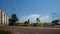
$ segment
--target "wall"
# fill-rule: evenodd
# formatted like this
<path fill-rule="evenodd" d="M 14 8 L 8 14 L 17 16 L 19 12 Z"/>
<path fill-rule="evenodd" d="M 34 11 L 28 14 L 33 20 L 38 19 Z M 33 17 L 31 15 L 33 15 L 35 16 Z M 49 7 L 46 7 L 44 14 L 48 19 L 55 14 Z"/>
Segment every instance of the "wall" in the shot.
<path fill-rule="evenodd" d="M 0 9 L 0 24 L 8 25 L 9 23 L 9 19 L 7 13 Z"/>

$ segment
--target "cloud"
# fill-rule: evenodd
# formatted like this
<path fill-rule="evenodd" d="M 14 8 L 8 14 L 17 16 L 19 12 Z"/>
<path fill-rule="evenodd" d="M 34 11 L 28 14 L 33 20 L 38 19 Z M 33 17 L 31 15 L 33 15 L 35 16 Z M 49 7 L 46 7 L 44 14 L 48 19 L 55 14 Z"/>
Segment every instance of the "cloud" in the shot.
<path fill-rule="evenodd" d="M 36 18 L 40 18 L 40 21 L 43 22 L 47 22 L 51 21 L 51 19 L 48 15 L 42 16 L 38 14 L 31 14 L 33 15 L 23 16 L 20 20 L 21 22 L 28 21 L 26 20 L 30 19 L 30 22 L 36 22 Z"/>
<path fill-rule="evenodd" d="M 32 14 L 34 15 L 23 16 L 21 19 L 22 22 L 27 21 L 29 18 L 30 20 L 30 22 L 35 22 L 36 20 L 36 18 L 40 18 L 40 15 L 36 14 Z"/>
<path fill-rule="evenodd" d="M 47 15 L 44 16 L 39 19 L 43 22 L 49 22 L 53 19 Z"/>

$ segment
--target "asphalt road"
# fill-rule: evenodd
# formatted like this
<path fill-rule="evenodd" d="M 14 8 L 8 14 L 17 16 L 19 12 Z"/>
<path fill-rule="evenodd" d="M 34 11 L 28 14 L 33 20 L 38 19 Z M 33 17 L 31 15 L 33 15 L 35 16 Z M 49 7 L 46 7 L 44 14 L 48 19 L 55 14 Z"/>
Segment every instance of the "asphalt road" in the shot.
<path fill-rule="evenodd" d="M 13 26 L 0 26 L 0 29 L 7 31 L 10 31 L 15 33 L 16 34 L 60 34 L 60 28 L 48 27 L 25 27 Z"/>

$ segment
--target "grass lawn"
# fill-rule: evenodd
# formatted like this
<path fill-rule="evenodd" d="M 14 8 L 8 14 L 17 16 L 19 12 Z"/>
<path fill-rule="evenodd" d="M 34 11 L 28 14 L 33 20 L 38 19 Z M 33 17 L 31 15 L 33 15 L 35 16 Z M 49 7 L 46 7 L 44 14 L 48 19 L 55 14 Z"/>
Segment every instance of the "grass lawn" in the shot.
<path fill-rule="evenodd" d="M 11 32 L 2 30 L 0 30 L 0 34 L 11 34 Z"/>

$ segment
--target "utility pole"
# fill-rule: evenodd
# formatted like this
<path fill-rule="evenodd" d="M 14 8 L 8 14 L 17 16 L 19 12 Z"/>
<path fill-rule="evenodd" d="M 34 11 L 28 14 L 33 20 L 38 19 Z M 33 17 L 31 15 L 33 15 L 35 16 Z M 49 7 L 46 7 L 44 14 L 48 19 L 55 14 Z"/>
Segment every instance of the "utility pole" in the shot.
<path fill-rule="evenodd" d="M 53 12 L 52 11 L 53 18 L 53 22 L 54 20 L 54 16 L 57 14 Z"/>

